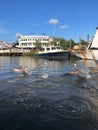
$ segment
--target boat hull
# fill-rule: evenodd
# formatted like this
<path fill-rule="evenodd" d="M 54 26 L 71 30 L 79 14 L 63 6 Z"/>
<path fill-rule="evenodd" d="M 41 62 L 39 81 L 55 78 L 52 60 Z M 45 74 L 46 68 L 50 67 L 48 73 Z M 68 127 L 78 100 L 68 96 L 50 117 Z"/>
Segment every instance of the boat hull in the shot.
<path fill-rule="evenodd" d="M 69 51 L 63 51 L 61 52 L 57 52 L 47 53 L 35 54 L 36 59 L 37 58 L 41 58 L 53 60 L 68 60 L 69 58 Z"/>
<path fill-rule="evenodd" d="M 78 59 L 91 60 L 98 60 L 98 50 L 93 50 L 79 51 L 71 50 L 70 53 L 71 56 L 74 57 L 78 58 Z"/>
<path fill-rule="evenodd" d="M 91 41 L 89 45 L 88 43 L 88 46 L 86 50 L 85 51 L 75 50 L 71 50 L 70 53 L 71 56 L 76 57 L 82 59 L 89 60 L 93 60 L 98 61 L 98 26 L 96 29 L 96 33 L 95 33 L 92 43 Z"/>

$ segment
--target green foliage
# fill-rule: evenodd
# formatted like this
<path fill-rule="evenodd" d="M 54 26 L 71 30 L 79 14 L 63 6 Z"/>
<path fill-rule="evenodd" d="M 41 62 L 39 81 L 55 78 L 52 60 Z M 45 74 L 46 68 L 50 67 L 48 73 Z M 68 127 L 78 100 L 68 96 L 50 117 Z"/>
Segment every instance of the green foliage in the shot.
<path fill-rule="evenodd" d="M 37 48 L 41 47 L 41 42 L 37 40 L 36 39 L 35 45 Z"/>
<path fill-rule="evenodd" d="M 71 39 L 67 41 L 67 48 L 73 48 L 75 44 L 76 46 L 76 43 Z"/>
<path fill-rule="evenodd" d="M 56 38 L 56 42 L 59 43 L 57 45 L 61 46 L 63 48 L 67 48 L 67 40 L 66 40 L 62 38 Z"/>
<path fill-rule="evenodd" d="M 31 51 L 23 55 L 28 56 L 34 56 L 35 55 L 37 51 L 35 50 L 31 50 Z"/>
<path fill-rule="evenodd" d="M 87 45 L 88 44 L 87 41 L 86 41 L 82 39 L 81 38 L 80 42 L 79 42 L 76 44 Z"/>
<path fill-rule="evenodd" d="M 77 42 L 79 43 L 74 42 L 74 40 L 72 39 L 66 40 L 63 38 L 56 38 L 55 40 L 58 42 L 61 47 L 65 49 L 72 48 L 75 46 L 73 45 L 78 45 L 79 44 L 88 46 L 86 45 L 88 44 L 85 40 L 81 39 L 81 43 Z"/>
<path fill-rule="evenodd" d="M 16 41 L 11 44 L 15 45 L 18 45 L 19 43 L 20 42 Z"/>
<path fill-rule="evenodd" d="M 87 45 L 87 42 L 82 39 L 81 42 L 82 45 Z"/>
<path fill-rule="evenodd" d="M 62 48 L 66 49 L 70 48 L 74 48 L 72 47 L 76 44 L 71 38 L 70 40 L 66 40 L 63 38 L 56 38 L 56 40 Z"/>
<path fill-rule="evenodd" d="M 20 42 L 16 41 L 12 43 L 12 46 L 15 47 L 15 46 L 20 44 L 18 43 Z"/>

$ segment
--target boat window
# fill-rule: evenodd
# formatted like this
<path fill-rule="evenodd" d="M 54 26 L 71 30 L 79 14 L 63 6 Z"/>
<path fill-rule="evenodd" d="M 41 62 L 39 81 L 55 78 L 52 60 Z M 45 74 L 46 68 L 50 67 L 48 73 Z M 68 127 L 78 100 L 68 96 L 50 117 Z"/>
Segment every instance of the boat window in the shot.
<path fill-rule="evenodd" d="M 50 48 L 46 48 L 46 50 L 50 50 Z"/>
<path fill-rule="evenodd" d="M 98 48 L 94 47 L 92 47 L 91 50 L 98 50 Z"/>
<path fill-rule="evenodd" d="M 53 47 L 52 46 L 52 50 L 55 50 L 57 48 Z"/>
<path fill-rule="evenodd" d="M 57 49 L 62 49 L 59 47 L 57 47 Z"/>

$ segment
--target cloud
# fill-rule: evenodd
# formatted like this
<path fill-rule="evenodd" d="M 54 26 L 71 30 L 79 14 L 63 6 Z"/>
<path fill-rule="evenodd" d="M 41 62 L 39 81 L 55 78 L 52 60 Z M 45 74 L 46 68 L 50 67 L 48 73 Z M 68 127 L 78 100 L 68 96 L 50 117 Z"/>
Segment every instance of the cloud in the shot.
<path fill-rule="evenodd" d="M 23 35 L 19 33 L 16 33 L 15 37 L 18 38 Z"/>
<path fill-rule="evenodd" d="M 49 22 L 49 24 L 51 24 L 55 25 L 59 23 L 59 20 L 55 19 L 50 19 Z"/>
<path fill-rule="evenodd" d="M 67 29 L 68 27 L 68 25 L 64 25 L 60 26 L 60 29 Z"/>

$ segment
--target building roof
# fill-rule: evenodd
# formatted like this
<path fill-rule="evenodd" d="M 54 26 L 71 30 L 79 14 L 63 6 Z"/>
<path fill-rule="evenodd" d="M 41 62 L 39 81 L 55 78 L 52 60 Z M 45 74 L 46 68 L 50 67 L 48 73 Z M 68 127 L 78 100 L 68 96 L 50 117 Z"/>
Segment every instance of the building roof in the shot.
<path fill-rule="evenodd" d="M 3 48 L 8 48 L 12 47 L 12 45 L 6 42 L 2 41 L 0 41 L 0 46 L 1 44 Z"/>

